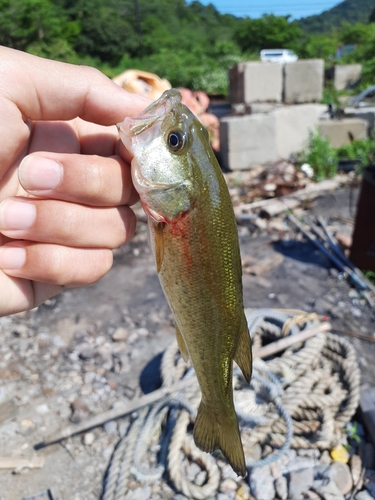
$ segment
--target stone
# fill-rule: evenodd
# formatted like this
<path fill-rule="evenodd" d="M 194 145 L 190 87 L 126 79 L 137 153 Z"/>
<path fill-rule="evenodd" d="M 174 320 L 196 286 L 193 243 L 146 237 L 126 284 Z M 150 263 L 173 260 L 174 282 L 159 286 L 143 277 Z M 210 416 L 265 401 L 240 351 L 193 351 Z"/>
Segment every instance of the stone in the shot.
<path fill-rule="evenodd" d="M 115 341 L 124 341 L 128 339 L 130 332 L 124 328 L 122 327 L 118 327 L 112 335 L 112 340 Z"/>
<path fill-rule="evenodd" d="M 274 481 L 272 477 L 268 465 L 263 467 L 255 468 L 251 469 L 249 476 L 249 483 L 251 490 L 252 495 L 258 500 L 273 500 L 275 495 Z"/>
<path fill-rule="evenodd" d="M 95 440 L 95 437 L 94 433 L 90 432 L 86 432 L 83 437 L 83 441 L 86 446 L 89 446 L 93 444 Z"/>
<path fill-rule="evenodd" d="M 320 451 L 317 449 L 301 449 L 297 452 L 299 457 L 308 457 L 316 459 L 319 459 L 321 455 Z M 326 300 L 329 300 L 329 298 L 330 297 L 326 296 Z"/>
<path fill-rule="evenodd" d="M 319 119 L 326 106 L 318 104 L 305 104 L 296 106 L 280 107 L 269 113 L 255 114 L 240 116 L 228 116 L 221 119 L 220 134 L 221 154 L 223 166 L 231 170 L 247 169 L 257 165 L 287 157 L 303 148 L 308 138 L 310 130 L 315 128 L 319 124 Z"/>
<path fill-rule="evenodd" d="M 36 408 L 35 409 L 37 413 L 41 415 L 45 415 L 50 412 L 50 409 L 47 404 L 43 404 L 36 406 Z"/>
<path fill-rule="evenodd" d="M 292 470 L 289 474 L 289 500 L 294 500 L 292 499 L 299 500 L 301 497 L 303 492 L 308 490 L 312 486 L 314 482 L 313 471 L 313 467 L 303 469 L 299 470 Z"/>
<path fill-rule="evenodd" d="M 253 500 L 253 496 L 252 498 L 250 491 L 250 488 L 246 483 L 242 482 L 239 487 L 236 493 L 236 500 Z"/>
<path fill-rule="evenodd" d="M 231 495 L 228 495 L 224 493 L 218 493 L 215 497 L 216 500 L 234 500 L 235 498 L 235 494 Z"/>
<path fill-rule="evenodd" d="M 117 422 L 114 420 L 113 420 L 106 422 L 103 426 L 103 427 L 106 433 L 116 435 L 117 433 Z"/>
<path fill-rule="evenodd" d="M 315 487 L 315 481 L 314 484 L 314 490 L 326 500 L 345 500 L 344 496 L 334 481 L 330 481 L 326 484 L 320 484 L 319 486 Z"/>
<path fill-rule="evenodd" d="M 370 493 L 365 490 L 363 490 L 356 494 L 356 495 L 354 498 L 354 500 L 373 500 L 374 498 Z"/>
<path fill-rule="evenodd" d="M 314 479 L 319 479 L 328 478 L 329 476 L 329 472 L 330 468 L 329 464 L 319 464 L 321 465 L 316 465 L 313 470 Z"/>
<path fill-rule="evenodd" d="M 319 462 L 324 465 L 329 465 L 332 461 L 332 459 L 330 455 L 328 450 L 324 450 L 320 456 Z"/>
<path fill-rule="evenodd" d="M 95 353 L 95 352 L 92 346 L 90 345 L 83 345 L 79 353 L 79 357 L 83 360 L 88 360 L 93 358 Z"/>
<path fill-rule="evenodd" d="M 357 486 L 360 480 L 363 466 L 361 458 L 359 455 L 352 455 L 349 463 L 354 486 Z"/>
<path fill-rule="evenodd" d="M 281 102 L 282 98 L 283 80 L 283 64 L 269 64 L 256 61 L 249 61 L 247 62 L 240 62 L 229 70 L 230 90 L 229 98 L 232 103 L 241 103 L 248 104 L 256 102 Z"/>
<path fill-rule="evenodd" d="M 324 75 L 324 59 L 311 59 L 309 60 L 300 60 L 296 62 L 286 64 L 284 70 L 284 102 L 288 104 L 301 103 L 317 102 L 321 101 L 323 93 Z"/>
<path fill-rule="evenodd" d="M 333 462 L 329 469 L 329 476 L 335 483 L 342 493 L 345 495 L 351 491 L 353 486 L 353 482 L 352 477 L 349 466 L 347 464 L 340 462 Z"/>
<path fill-rule="evenodd" d="M 338 90 L 348 90 L 354 88 L 359 82 L 361 78 L 362 68 L 362 64 L 340 64 L 334 66 L 333 71 L 333 79 L 334 87 Z"/>
<path fill-rule="evenodd" d="M 237 489 L 238 486 L 236 482 L 232 479 L 231 478 L 227 478 L 222 481 L 220 485 L 220 491 L 228 495 L 232 495 Z"/>
<path fill-rule="evenodd" d="M 282 500 L 287 500 L 288 498 L 288 482 L 285 476 L 281 476 L 276 479 L 274 484 L 275 486 L 276 493 L 278 498 Z"/>
<path fill-rule="evenodd" d="M 335 148 L 350 144 L 351 138 L 362 140 L 367 137 L 367 123 L 365 120 L 357 118 L 344 118 L 340 120 L 321 120 L 319 126 L 320 132 L 322 136 L 327 138 L 332 146 Z"/>
<path fill-rule="evenodd" d="M 307 457 L 302 457 L 296 456 L 298 457 L 293 458 L 288 462 L 282 472 L 301 471 L 307 469 L 313 469 L 315 465 L 319 464 L 318 463 L 317 459 L 315 459 Z"/>
<path fill-rule="evenodd" d="M 349 107 L 345 108 L 345 113 L 344 118 L 359 118 L 367 121 L 367 131 L 369 135 L 374 129 L 375 125 L 375 106 L 367 106 L 363 107 L 355 108 Z"/>
<path fill-rule="evenodd" d="M 207 473 L 205 470 L 201 470 L 196 476 L 194 481 L 197 486 L 203 486 L 207 480 Z"/>
<path fill-rule="evenodd" d="M 198 473 L 200 473 L 202 469 L 201 468 L 196 462 L 193 462 L 189 464 L 187 471 L 187 473 L 189 481 L 193 482 Z"/>

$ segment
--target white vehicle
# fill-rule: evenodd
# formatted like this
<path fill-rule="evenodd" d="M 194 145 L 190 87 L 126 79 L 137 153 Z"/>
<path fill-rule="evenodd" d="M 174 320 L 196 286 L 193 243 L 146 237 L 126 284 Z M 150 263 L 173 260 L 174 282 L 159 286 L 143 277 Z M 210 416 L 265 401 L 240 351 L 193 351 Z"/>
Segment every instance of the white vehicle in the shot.
<path fill-rule="evenodd" d="M 298 60 L 298 56 L 291 50 L 287 49 L 265 49 L 260 51 L 261 62 L 274 62 L 285 63 L 294 62 Z"/>

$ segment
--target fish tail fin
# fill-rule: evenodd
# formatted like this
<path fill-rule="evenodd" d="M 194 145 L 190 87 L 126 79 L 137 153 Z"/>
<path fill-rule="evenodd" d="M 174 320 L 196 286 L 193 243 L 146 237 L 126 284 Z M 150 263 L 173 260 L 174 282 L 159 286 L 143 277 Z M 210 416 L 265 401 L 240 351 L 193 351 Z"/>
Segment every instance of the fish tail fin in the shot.
<path fill-rule="evenodd" d="M 244 314 L 237 347 L 233 360 L 237 363 L 241 370 L 245 379 L 249 384 L 252 370 L 252 364 L 251 341 L 250 336 L 245 315 Z"/>
<path fill-rule="evenodd" d="M 234 410 L 223 417 L 223 415 L 220 415 L 220 422 L 217 418 L 201 400 L 194 428 L 194 440 L 196 445 L 203 451 L 210 453 L 217 449 L 220 449 L 235 472 L 240 476 L 245 477 L 247 474 L 245 459 L 238 425 L 237 417 Z"/>

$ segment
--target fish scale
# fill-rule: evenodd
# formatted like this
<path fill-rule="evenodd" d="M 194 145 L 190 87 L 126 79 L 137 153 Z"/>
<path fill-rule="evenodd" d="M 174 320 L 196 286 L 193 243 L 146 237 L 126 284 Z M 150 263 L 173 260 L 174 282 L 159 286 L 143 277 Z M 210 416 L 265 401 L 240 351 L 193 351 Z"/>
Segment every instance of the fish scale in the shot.
<path fill-rule="evenodd" d="M 238 475 L 246 476 L 246 466 L 233 399 L 232 377 L 233 359 L 239 365 L 247 382 L 251 373 L 251 353 L 250 338 L 243 306 L 242 287 L 242 274 L 237 229 L 229 192 L 220 168 L 210 146 L 208 135 L 201 123 L 182 103 L 179 92 L 173 89 L 166 92 L 137 117 L 125 120 L 120 126 L 120 136 L 126 146 L 134 155 L 132 162 L 132 178 L 148 217 L 149 238 L 160 282 L 174 317 L 178 343 L 184 358 L 191 358 L 202 393 L 202 397 L 194 428 L 195 444 L 207 453 L 219 448 Z"/>

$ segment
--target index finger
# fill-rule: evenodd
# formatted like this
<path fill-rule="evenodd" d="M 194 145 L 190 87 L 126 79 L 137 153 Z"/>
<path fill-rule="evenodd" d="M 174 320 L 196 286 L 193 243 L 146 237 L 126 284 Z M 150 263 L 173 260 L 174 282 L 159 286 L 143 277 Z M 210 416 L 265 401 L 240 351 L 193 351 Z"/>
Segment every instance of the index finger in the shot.
<path fill-rule="evenodd" d="M 112 81 L 99 71 L 94 68 L 74 65 L 45 59 L 4 47 L 0 47 L 0 92 L 17 106 L 24 117 L 33 120 L 68 120 L 78 117 L 91 122 L 103 125 L 113 125 L 122 120 L 127 116 L 133 116 L 138 113 L 150 103 L 149 99 L 127 92 Z"/>

